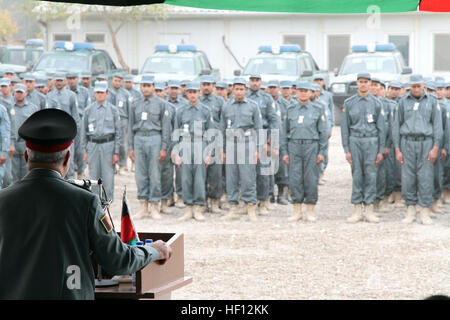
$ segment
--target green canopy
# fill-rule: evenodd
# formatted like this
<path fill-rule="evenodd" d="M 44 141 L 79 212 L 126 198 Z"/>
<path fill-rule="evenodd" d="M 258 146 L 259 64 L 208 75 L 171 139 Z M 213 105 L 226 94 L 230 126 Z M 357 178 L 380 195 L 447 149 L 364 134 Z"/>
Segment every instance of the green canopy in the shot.
<path fill-rule="evenodd" d="M 220 0 L 216 1 L 206 0 L 165 0 L 164 3 L 173 5 L 208 9 L 227 10 L 252 11 L 267 12 L 289 12 L 341 14 L 352 13 L 367 13 L 369 7 L 374 6 L 379 7 L 381 13 L 416 11 L 419 3 L 419 0 Z"/>

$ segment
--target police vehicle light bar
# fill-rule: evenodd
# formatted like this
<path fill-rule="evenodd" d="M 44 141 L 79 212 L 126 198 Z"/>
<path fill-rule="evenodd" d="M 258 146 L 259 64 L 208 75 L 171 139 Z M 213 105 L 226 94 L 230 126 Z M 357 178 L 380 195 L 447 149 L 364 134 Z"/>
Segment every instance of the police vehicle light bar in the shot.
<path fill-rule="evenodd" d="M 258 51 L 260 52 L 273 53 L 275 54 L 287 52 L 299 52 L 301 51 L 301 47 L 298 45 L 287 45 L 275 46 L 261 45 L 263 46 L 259 46 Z"/>
<path fill-rule="evenodd" d="M 395 45 L 391 43 L 387 43 L 389 44 L 377 44 L 375 45 L 375 49 L 374 51 L 383 52 L 392 51 L 396 49 Z M 368 45 L 353 45 L 351 48 L 352 52 L 370 52 L 374 50 L 368 50 L 371 49 Z"/>
<path fill-rule="evenodd" d="M 197 51 L 197 49 L 195 45 L 188 45 L 182 44 L 184 45 L 156 45 L 155 47 L 155 51 L 161 51 L 175 53 L 175 52 L 192 51 Z"/>
<path fill-rule="evenodd" d="M 43 40 L 39 39 L 30 39 L 26 41 L 26 46 L 43 46 Z"/>
<path fill-rule="evenodd" d="M 68 51 L 77 50 L 94 50 L 94 45 L 90 43 L 76 42 L 69 42 L 61 41 L 57 41 L 55 42 L 54 43 L 54 48 L 59 49 L 70 50 Z"/>

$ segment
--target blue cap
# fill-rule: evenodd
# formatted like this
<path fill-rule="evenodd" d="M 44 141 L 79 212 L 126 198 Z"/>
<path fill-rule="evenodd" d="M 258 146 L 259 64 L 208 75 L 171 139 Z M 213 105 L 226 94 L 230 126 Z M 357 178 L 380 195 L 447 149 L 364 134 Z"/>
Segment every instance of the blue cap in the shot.
<path fill-rule="evenodd" d="M 15 74 L 14 69 L 10 68 L 7 68 L 3 70 L 4 74 L 10 73 L 11 74 Z"/>
<path fill-rule="evenodd" d="M 381 83 L 381 80 L 377 78 L 373 77 L 372 76 L 371 81 L 377 83 Z"/>
<path fill-rule="evenodd" d="M 436 85 L 434 81 L 429 81 L 425 82 L 425 88 L 430 89 L 428 90 L 436 91 Z"/>
<path fill-rule="evenodd" d="M 382 80 L 379 80 L 380 85 L 384 87 L 385 89 L 386 87 L 386 82 Z"/>
<path fill-rule="evenodd" d="M 66 74 L 66 78 L 78 78 L 79 74 L 78 76 L 78 73 L 74 72 L 69 72 Z"/>
<path fill-rule="evenodd" d="M 309 82 L 305 81 L 299 81 L 298 83 L 297 81 L 296 87 L 297 91 L 299 89 L 302 89 L 313 90 L 311 84 Z"/>
<path fill-rule="evenodd" d="M 108 78 L 106 74 L 99 74 L 96 78 L 96 80 L 103 79 L 107 80 Z"/>
<path fill-rule="evenodd" d="M 445 88 L 446 86 L 445 80 L 436 80 L 435 82 L 436 88 Z"/>
<path fill-rule="evenodd" d="M 233 85 L 238 84 L 239 84 L 243 85 L 247 87 L 247 82 L 244 78 L 238 77 L 240 78 L 234 78 L 233 81 Z"/>
<path fill-rule="evenodd" d="M 220 88 L 224 89 L 228 88 L 228 84 L 224 81 L 218 81 L 215 86 L 217 87 L 215 88 Z"/>
<path fill-rule="evenodd" d="M 129 75 L 125 75 L 123 78 L 124 82 L 134 82 L 134 78 L 133 75 L 127 74 Z"/>
<path fill-rule="evenodd" d="M 153 75 L 145 74 L 143 75 L 142 75 L 141 79 L 140 84 L 154 84 L 154 77 Z"/>
<path fill-rule="evenodd" d="M 80 75 L 81 78 L 88 78 L 92 77 L 92 74 L 89 72 L 82 72 Z"/>
<path fill-rule="evenodd" d="M 445 78 L 440 76 L 436 76 L 438 77 L 435 77 L 434 81 L 437 82 L 445 82 Z"/>
<path fill-rule="evenodd" d="M 17 83 L 14 87 L 14 92 L 18 91 L 25 92 L 26 92 L 26 86 L 21 83 Z"/>
<path fill-rule="evenodd" d="M 124 78 L 124 75 L 120 73 L 116 73 L 112 76 L 115 77 L 122 79 Z"/>
<path fill-rule="evenodd" d="M 0 86 L 9 86 L 11 84 L 11 80 L 8 78 L 1 78 L 0 81 Z"/>
<path fill-rule="evenodd" d="M 278 80 L 271 80 L 267 83 L 267 87 L 279 87 L 280 85 L 280 84 Z"/>
<path fill-rule="evenodd" d="M 154 86 L 155 88 L 155 90 L 165 90 L 165 82 L 155 82 Z"/>
<path fill-rule="evenodd" d="M 370 74 L 366 72 L 361 72 L 363 73 L 358 73 L 357 76 L 357 80 L 361 78 L 362 78 L 366 79 L 371 80 L 371 78 Z"/>
<path fill-rule="evenodd" d="M 37 78 L 35 87 L 44 87 L 48 85 L 48 79 L 46 78 Z"/>
<path fill-rule="evenodd" d="M 315 76 L 314 74 L 313 81 L 316 80 L 323 80 L 325 79 L 323 75 L 321 74 L 316 74 Z"/>
<path fill-rule="evenodd" d="M 13 83 L 19 83 L 22 81 L 17 77 L 13 77 L 15 78 L 11 79 L 11 83 L 15 82 Z"/>
<path fill-rule="evenodd" d="M 416 84 L 420 84 L 424 83 L 424 79 L 423 79 L 422 75 L 418 74 L 414 74 L 410 76 L 410 79 L 409 84 L 412 85 Z"/>
<path fill-rule="evenodd" d="M 312 90 L 315 91 L 321 91 L 322 89 L 322 87 L 318 84 L 313 83 L 312 85 L 311 83 Z"/>
<path fill-rule="evenodd" d="M 180 81 L 178 80 L 169 80 L 168 83 L 168 87 L 176 88 L 180 88 Z"/>
<path fill-rule="evenodd" d="M 249 79 L 254 78 L 261 79 L 261 75 L 257 73 L 252 73 L 251 75 L 250 73 Z"/>
<path fill-rule="evenodd" d="M 290 81 L 284 80 L 280 82 L 280 88 L 286 89 L 284 88 L 291 88 L 292 86 L 292 82 Z"/>
<path fill-rule="evenodd" d="M 191 81 L 189 80 L 182 80 L 180 84 L 180 86 L 185 86 Z"/>
<path fill-rule="evenodd" d="M 55 73 L 53 79 L 58 80 L 65 80 L 66 78 L 66 77 L 65 73 L 60 72 L 56 72 L 58 73 Z"/>
<path fill-rule="evenodd" d="M 193 81 L 189 82 L 186 86 L 186 91 L 191 90 L 200 90 L 200 83 L 197 81 Z"/>
<path fill-rule="evenodd" d="M 213 77 L 209 75 L 202 75 L 200 79 L 200 83 L 215 83 L 215 81 Z"/>
<path fill-rule="evenodd" d="M 26 81 L 34 81 L 37 79 L 31 74 L 28 73 L 23 75 L 23 79 Z"/>
<path fill-rule="evenodd" d="M 260 87 L 262 88 L 260 89 L 266 89 L 267 87 L 267 83 L 268 82 L 264 81 L 262 82 Z"/>
<path fill-rule="evenodd" d="M 94 92 L 106 92 L 108 89 L 108 83 L 105 81 L 97 81 L 94 88 Z"/>
<path fill-rule="evenodd" d="M 389 83 L 389 87 L 395 88 L 399 88 L 399 89 L 403 88 L 402 82 L 401 84 L 399 81 L 392 81 Z"/>

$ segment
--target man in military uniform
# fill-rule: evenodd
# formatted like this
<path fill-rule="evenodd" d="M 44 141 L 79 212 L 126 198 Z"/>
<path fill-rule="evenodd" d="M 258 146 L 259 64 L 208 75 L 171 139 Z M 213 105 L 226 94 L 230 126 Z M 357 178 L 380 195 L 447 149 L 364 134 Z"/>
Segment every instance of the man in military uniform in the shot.
<path fill-rule="evenodd" d="M 3 76 L 5 78 L 9 78 L 10 80 L 16 77 L 14 70 L 12 68 L 8 68 L 6 69 L 5 70 Z"/>
<path fill-rule="evenodd" d="M 6 161 L 4 165 L 5 169 L 5 173 L 3 179 L 3 188 L 9 186 L 12 182 L 12 176 L 11 167 L 12 159 L 15 149 L 15 136 L 16 136 L 15 132 L 14 123 L 12 117 L 11 110 L 15 102 L 13 95 L 11 95 L 11 91 L 10 80 L 9 78 L 2 78 L 0 81 L 0 89 L 1 93 L 0 98 L 0 105 L 3 105 L 6 109 L 9 117 L 10 123 L 10 147 L 8 151 L 8 156 Z"/>
<path fill-rule="evenodd" d="M 102 208 L 98 196 L 63 180 L 68 170 L 70 153 L 68 147 L 76 135 L 77 125 L 71 116 L 61 110 L 45 109 L 32 115 L 19 129 L 19 138 L 25 140 L 27 148 L 25 155 L 29 172 L 24 179 L 7 189 L 0 192 L 0 243 L 8 243 L 0 251 L 0 299 L 94 299 L 94 274 L 91 261 L 91 251 L 102 267 L 111 275 L 124 275 L 136 272 L 151 262 L 157 260 L 163 264 L 171 255 L 171 248 L 160 240 L 148 246 L 131 246 L 123 243 L 113 228 L 108 216 Z M 29 250 L 29 254 L 24 254 L 20 247 Z M 37 200 L 41 205 L 35 205 Z"/>
<path fill-rule="evenodd" d="M 289 219 L 291 221 L 296 221 L 302 218 L 302 203 L 306 203 L 306 221 L 312 222 L 316 221 L 314 209 L 318 199 L 318 182 L 320 169 L 319 166 L 323 162 L 328 142 L 328 136 L 329 130 L 323 106 L 310 101 L 310 96 L 314 94 L 313 89 L 311 84 L 307 82 L 299 82 L 297 86 L 297 102 L 288 106 L 286 117 L 282 125 L 281 144 L 281 151 L 283 162 L 288 166 L 289 172 L 289 184 L 291 192 L 291 196 L 294 207 L 293 214 Z"/>
<path fill-rule="evenodd" d="M 226 82 L 224 81 L 218 81 L 215 85 L 216 90 L 216 94 L 221 97 L 226 101 L 228 98 L 228 92 L 227 90 L 228 86 Z"/>
<path fill-rule="evenodd" d="M 391 103 L 390 118 L 390 129 L 391 141 L 390 151 L 387 159 L 385 160 L 387 164 L 387 178 L 386 192 L 389 196 L 388 201 L 390 203 L 395 202 L 394 206 L 398 208 L 405 206 L 402 201 L 401 190 L 401 168 L 397 162 L 395 158 L 395 152 L 393 148 L 392 133 L 392 127 L 395 109 L 397 104 L 400 99 L 400 95 L 402 88 L 402 84 L 397 81 L 391 81 L 389 84 L 387 97 Z"/>
<path fill-rule="evenodd" d="M 441 111 L 436 98 L 432 97 L 424 91 L 424 82 L 421 75 L 411 75 L 410 80 L 411 91 L 403 98 L 399 102 L 394 114 L 393 131 L 393 139 L 397 162 L 402 166 L 402 196 L 406 200 L 407 212 L 403 223 L 412 223 L 416 218 L 417 203 L 420 207 L 421 223 L 426 224 L 431 224 L 430 211 L 433 201 L 433 166 L 439 156 L 438 152 L 441 145 L 443 134 Z"/>
<path fill-rule="evenodd" d="M 84 111 L 91 103 L 90 93 L 88 89 L 78 84 L 79 81 L 78 74 L 73 72 L 71 72 L 66 75 L 69 90 L 70 89 L 76 95 L 77 99 L 78 110 L 80 121 L 83 119 Z M 86 165 L 83 160 L 84 152 L 81 145 L 81 136 L 77 134 L 74 144 L 74 160 L 78 177 L 81 178 L 84 176 L 84 172 L 86 168 Z"/>
<path fill-rule="evenodd" d="M 16 182 L 22 179 L 27 174 L 27 166 L 24 158 L 25 148 L 25 142 L 18 134 L 17 129 L 23 124 L 25 120 L 35 112 L 39 110 L 39 107 L 27 101 L 26 100 L 26 87 L 22 84 L 16 84 L 14 87 L 14 92 L 15 102 L 12 106 L 10 111 L 11 119 L 11 127 L 15 130 L 13 139 L 14 145 L 14 151 L 11 170 L 12 174 L 12 183 Z"/>
<path fill-rule="evenodd" d="M 159 98 L 164 100 L 166 96 L 165 87 L 165 83 L 160 81 L 159 82 L 155 82 L 154 86 L 155 91 L 155 95 L 159 97 Z"/>
<path fill-rule="evenodd" d="M 371 75 L 367 73 L 359 73 L 357 76 L 358 93 L 345 100 L 341 125 L 341 130 L 342 142 L 346 159 L 351 166 L 352 172 L 352 194 L 351 201 L 354 205 L 354 214 L 346 220 L 350 223 L 354 223 L 363 219 L 363 210 L 362 203 L 365 207 L 365 217 L 368 222 L 377 223 L 380 219 L 375 215 L 373 203 L 376 197 L 376 190 L 377 166 L 382 162 L 385 143 L 384 111 L 381 102 L 375 97 L 369 93 Z"/>
<path fill-rule="evenodd" d="M 213 76 L 205 75 L 200 78 L 201 94 L 199 99 L 202 104 L 208 107 L 214 120 L 214 128 L 219 129 L 222 111 L 225 103 L 224 99 L 213 93 L 215 80 L 211 77 Z M 207 201 L 210 200 L 211 204 L 209 208 L 212 213 L 221 213 L 220 206 L 220 199 L 222 195 L 222 164 L 216 162 L 209 165 L 207 169 L 206 183 L 207 197 Z M 217 143 L 214 139 L 212 143 Z M 213 152 L 212 157 L 216 154 Z M 208 202 L 206 202 L 206 206 L 208 206 Z"/>
<path fill-rule="evenodd" d="M 81 127 L 78 105 L 77 95 L 71 91 L 67 89 L 67 85 L 66 74 L 60 72 L 55 74 L 54 78 L 55 80 L 55 86 L 53 90 L 49 92 L 47 97 L 48 101 L 48 107 L 53 108 L 60 109 L 67 112 L 73 117 L 79 128 Z M 71 166 L 69 167 L 69 171 L 67 175 L 68 178 L 74 178 L 75 174 L 75 163 L 74 159 L 75 151 L 74 144 L 71 147 L 72 154 L 71 161 Z"/>
<path fill-rule="evenodd" d="M 224 140 L 223 151 L 223 161 L 226 165 L 226 184 L 227 200 L 230 205 L 229 213 L 222 218 L 225 220 L 230 220 L 239 219 L 238 210 L 239 193 L 246 206 L 245 211 L 250 221 L 257 221 L 256 208 L 257 197 L 256 172 L 256 164 L 259 158 L 261 147 L 265 142 L 258 139 L 258 130 L 262 130 L 262 119 L 259 108 L 252 100 L 246 97 L 246 81 L 242 78 L 235 78 L 233 84 L 233 99 L 229 99 L 223 108 L 221 120 L 221 129 L 223 133 Z"/>
<path fill-rule="evenodd" d="M 275 202 L 274 195 L 274 184 L 278 184 L 277 185 L 278 192 L 276 202 L 282 205 L 287 205 L 288 203 L 285 191 L 288 186 L 288 180 L 287 167 L 284 162 L 283 163 L 281 153 L 279 155 L 279 167 L 277 172 L 274 176 L 270 176 L 270 184 L 271 202 Z M 280 122 L 283 121 L 284 117 L 287 113 L 287 107 L 289 106 L 289 102 L 284 99 L 283 98 L 280 93 L 280 85 L 278 80 L 272 80 L 268 82 L 268 92 L 272 97 L 276 105 L 276 112 L 280 119 Z"/>
<path fill-rule="evenodd" d="M 247 98 L 257 103 L 258 107 L 259 107 L 262 118 L 263 129 L 271 130 L 280 130 L 280 118 L 276 113 L 276 107 L 275 103 L 270 95 L 260 90 L 261 82 L 261 76 L 258 74 L 251 74 L 249 83 L 250 89 L 246 94 Z M 271 164 L 262 164 L 260 160 L 257 164 L 257 198 L 259 202 L 259 213 L 262 215 L 267 215 L 269 209 L 273 209 L 268 199 L 269 197 L 269 184 L 270 180 L 269 175 L 263 174 L 262 170 L 266 171 Z M 271 137 L 269 131 L 263 152 L 267 154 L 270 149 L 271 143 Z M 272 154 L 276 153 L 276 150 L 272 150 Z"/>
<path fill-rule="evenodd" d="M 130 147 L 129 155 L 131 160 L 135 162 L 136 171 L 135 175 L 138 192 L 137 194 L 141 207 L 140 211 L 135 215 L 138 219 L 147 217 L 150 212 L 150 217 L 157 219 L 161 218 L 158 208 L 161 197 L 161 167 L 160 163 L 164 161 L 167 156 L 167 152 L 170 139 L 170 115 L 166 108 L 166 103 L 154 94 L 154 85 L 153 76 L 147 75 L 142 75 L 141 86 L 142 97 L 134 100 L 130 111 L 129 126 L 130 130 L 128 143 Z M 147 209 L 150 202 L 150 211 Z"/>
<path fill-rule="evenodd" d="M 168 80 L 168 94 L 166 97 L 167 102 L 174 107 L 175 114 L 182 106 L 190 104 L 187 100 L 181 96 L 180 91 L 181 83 L 177 80 Z M 178 208 L 186 208 L 182 198 L 182 179 L 181 166 L 175 166 L 175 191 L 177 195 L 177 198 L 175 206 Z M 169 112 L 171 111 L 169 107 Z M 165 193 L 163 191 L 163 196 Z M 172 129 L 173 131 L 174 125 Z"/>
<path fill-rule="evenodd" d="M 2 189 L 3 183 L 4 178 L 7 173 L 6 163 L 8 159 L 8 153 L 10 150 L 11 126 L 7 108 L 0 104 L 0 189 Z"/>
<path fill-rule="evenodd" d="M 134 77 L 131 75 L 125 75 L 123 79 L 124 83 L 124 87 L 128 92 L 132 99 L 131 102 L 142 96 L 142 93 L 138 90 L 134 88 Z"/>
<path fill-rule="evenodd" d="M 80 76 L 81 78 L 81 85 L 88 90 L 91 103 L 94 101 L 95 101 L 95 97 L 93 88 L 92 83 L 92 76 L 90 72 L 82 72 Z"/>
<path fill-rule="evenodd" d="M 209 153 L 204 159 L 203 152 L 208 143 L 203 138 L 205 132 L 209 129 L 214 127 L 214 120 L 208 107 L 199 102 L 200 92 L 200 84 L 197 82 L 190 82 L 186 87 L 186 93 L 190 103 L 177 110 L 175 121 L 175 127 L 178 144 L 174 148 L 172 152 L 173 162 L 178 166 L 182 166 L 182 188 L 183 200 L 187 207 L 186 212 L 179 220 L 182 221 L 188 220 L 193 218 L 198 221 L 204 221 L 203 210 L 201 207 L 205 205 L 206 197 L 206 168 L 212 159 Z"/>
<path fill-rule="evenodd" d="M 450 141 L 448 141 L 449 138 L 448 133 L 450 132 L 449 128 L 450 102 L 446 97 L 446 84 L 444 80 L 436 81 L 436 94 L 441 110 L 445 110 L 443 117 L 443 122 L 445 122 L 443 127 L 444 131 L 444 139 L 443 146 L 441 154 L 441 158 L 442 164 L 441 163 L 442 173 L 442 181 L 443 203 L 450 203 L 450 158 L 448 154 L 449 150 L 448 148 Z"/>
<path fill-rule="evenodd" d="M 114 167 L 119 160 L 119 144 L 121 137 L 121 133 L 119 116 L 117 108 L 107 101 L 108 89 L 108 83 L 100 81 L 96 83 L 94 90 L 96 101 L 86 108 L 84 113 L 81 137 L 82 145 L 82 149 L 85 153 L 83 159 L 89 168 L 89 176 L 93 179 L 102 179 L 107 197 L 112 200 L 114 199 Z"/>
<path fill-rule="evenodd" d="M 39 77 L 41 78 L 37 78 L 36 81 L 35 89 L 40 93 L 46 97 L 49 91 L 48 84 L 48 79 L 44 77 Z M 46 103 L 48 106 L 47 100 Z"/>
<path fill-rule="evenodd" d="M 24 77 L 23 81 L 27 88 L 27 93 L 26 100 L 31 103 L 37 106 L 41 109 L 43 109 L 47 107 L 47 103 L 46 98 L 45 96 L 35 89 L 36 81 L 35 77 L 30 74 L 26 74 Z"/>

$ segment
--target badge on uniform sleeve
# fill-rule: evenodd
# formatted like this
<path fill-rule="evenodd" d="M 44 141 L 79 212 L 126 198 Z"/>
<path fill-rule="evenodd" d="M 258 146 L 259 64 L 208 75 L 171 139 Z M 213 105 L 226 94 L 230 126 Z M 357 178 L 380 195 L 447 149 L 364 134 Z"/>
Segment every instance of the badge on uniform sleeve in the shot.
<path fill-rule="evenodd" d="M 147 112 L 142 112 L 141 116 L 141 120 L 145 121 L 146 119 L 147 121 Z"/>
<path fill-rule="evenodd" d="M 15 110 L 13 107 L 10 112 L 10 113 L 13 117 L 15 114 Z"/>
<path fill-rule="evenodd" d="M 300 115 L 298 119 L 298 123 L 301 124 L 303 123 L 304 117 L 303 115 Z"/>
<path fill-rule="evenodd" d="M 374 122 L 373 115 L 372 114 L 368 114 L 367 117 L 368 124 L 369 123 L 373 123 Z"/>
<path fill-rule="evenodd" d="M 105 229 L 107 233 L 111 232 L 113 228 L 112 225 L 111 220 L 110 222 L 109 215 L 107 214 L 105 214 L 100 220 L 101 223 Z"/>

